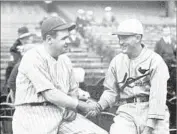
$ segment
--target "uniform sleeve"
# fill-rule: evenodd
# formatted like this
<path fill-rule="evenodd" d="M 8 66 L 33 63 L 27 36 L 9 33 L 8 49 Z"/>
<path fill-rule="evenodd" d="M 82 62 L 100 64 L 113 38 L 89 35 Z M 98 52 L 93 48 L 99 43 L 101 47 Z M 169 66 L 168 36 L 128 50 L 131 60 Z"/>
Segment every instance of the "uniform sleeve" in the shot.
<path fill-rule="evenodd" d="M 117 95 L 116 80 L 116 65 L 115 60 L 114 58 L 111 62 L 106 75 L 104 83 L 105 90 L 102 95 L 98 103 L 100 104 L 103 109 L 104 109 L 109 106 L 110 107 L 112 107 L 114 104 L 116 100 Z"/>
<path fill-rule="evenodd" d="M 30 81 L 31 81 L 35 88 L 37 93 L 44 91 L 48 89 L 53 89 L 55 88 L 50 79 L 50 75 L 47 69 L 44 59 L 43 60 L 40 56 L 36 55 L 32 55 L 32 53 L 28 53 L 28 51 L 23 57 L 21 61 L 21 63 L 19 67 L 19 71 L 20 71 L 25 74 Z"/>
<path fill-rule="evenodd" d="M 153 66 L 153 70 L 151 74 L 151 86 L 150 90 L 149 107 L 148 118 L 151 119 L 164 119 L 165 115 L 166 105 L 167 85 L 167 80 L 169 79 L 169 75 L 168 68 L 165 63 L 162 59 L 161 57 L 155 61 L 152 66 Z"/>

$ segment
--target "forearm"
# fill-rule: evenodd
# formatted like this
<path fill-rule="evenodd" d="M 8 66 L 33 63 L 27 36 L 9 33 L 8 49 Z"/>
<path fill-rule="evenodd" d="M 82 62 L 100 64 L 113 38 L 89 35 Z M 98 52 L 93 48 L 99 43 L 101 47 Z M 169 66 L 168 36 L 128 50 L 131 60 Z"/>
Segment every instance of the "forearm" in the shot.
<path fill-rule="evenodd" d="M 106 88 L 105 89 L 105 90 L 100 98 L 100 100 L 98 102 L 101 106 L 103 110 L 108 107 L 112 107 L 115 103 L 117 95 L 117 93 L 113 90 Z"/>
<path fill-rule="evenodd" d="M 166 92 L 167 88 L 166 90 L 167 86 L 166 88 L 167 83 L 165 81 L 161 82 L 164 83 L 160 85 L 160 81 L 158 86 L 157 87 L 154 83 L 155 86 L 152 86 L 150 95 L 149 106 L 148 118 L 151 119 L 159 119 L 161 120 L 165 118 L 165 111 L 167 107 L 166 104 L 166 98 L 167 90 Z"/>
<path fill-rule="evenodd" d="M 59 107 L 63 107 L 67 108 L 76 109 L 76 108 L 78 104 L 78 100 L 75 98 L 71 98 L 73 97 L 69 96 L 61 91 L 56 89 L 51 89 L 47 90 L 43 92 L 42 93 L 42 94 L 46 100 L 58 106 Z"/>
<path fill-rule="evenodd" d="M 88 104 L 84 102 L 79 100 L 78 103 L 77 107 L 76 108 L 76 109 L 84 111 L 84 109 L 85 111 L 88 106 Z"/>
<path fill-rule="evenodd" d="M 163 120 L 165 117 L 165 112 L 167 108 L 166 104 L 167 86 L 167 81 L 169 77 L 168 69 L 164 61 L 160 61 L 158 64 L 158 68 L 157 66 L 152 73 L 151 84 L 149 100 L 149 106 L 148 115 L 148 119 L 152 119 Z M 163 76 L 162 74 L 163 71 Z"/>

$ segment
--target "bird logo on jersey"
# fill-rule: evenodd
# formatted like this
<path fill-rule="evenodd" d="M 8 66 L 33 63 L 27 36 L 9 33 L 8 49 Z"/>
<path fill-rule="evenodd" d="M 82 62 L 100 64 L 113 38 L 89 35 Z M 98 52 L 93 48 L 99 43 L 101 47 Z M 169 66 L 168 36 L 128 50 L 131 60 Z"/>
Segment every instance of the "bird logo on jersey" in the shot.
<path fill-rule="evenodd" d="M 149 72 L 149 69 L 142 69 L 140 66 L 138 70 L 141 74 L 145 74 L 148 70 Z"/>
<path fill-rule="evenodd" d="M 128 73 L 126 72 L 124 76 L 122 81 L 117 83 L 117 86 L 123 91 L 125 87 L 128 87 L 133 88 L 134 87 L 134 83 L 142 78 L 146 77 L 146 76 L 150 75 L 153 70 L 151 71 L 148 70 L 150 69 L 142 69 L 141 67 L 137 70 L 142 74 L 144 74 L 139 76 L 132 78 L 134 77 L 128 77 Z M 112 67 L 112 72 L 116 79 L 117 82 L 117 77 L 114 69 Z M 148 73 L 145 72 L 149 71 L 148 72 Z"/>

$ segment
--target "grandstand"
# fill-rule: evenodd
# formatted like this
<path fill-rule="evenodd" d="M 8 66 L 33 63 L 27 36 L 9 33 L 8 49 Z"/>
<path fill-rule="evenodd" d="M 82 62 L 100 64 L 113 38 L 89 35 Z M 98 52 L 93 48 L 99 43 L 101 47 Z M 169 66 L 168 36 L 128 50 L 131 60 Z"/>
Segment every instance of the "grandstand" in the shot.
<path fill-rule="evenodd" d="M 165 10 L 163 2 L 125 2 L 121 1 L 113 2 L 104 1 L 106 2 L 96 1 L 98 2 L 93 1 L 89 2 L 90 1 L 55 1 L 54 3 L 57 7 L 58 11 L 64 16 L 75 22 L 77 10 L 81 8 L 85 10 L 93 10 L 95 18 L 98 23 L 100 23 L 103 16 L 104 8 L 106 6 L 110 6 L 112 7 L 118 21 L 118 22 L 126 18 L 131 17 L 139 18 L 145 25 L 145 33 L 143 41 L 149 48 L 153 49 L 155 43 L 161 36 L 161 29 L 164 24 L 169 24 L 172 28 L 174 35 L 172 36 L 176 37 L 176 32 L 175 19 L 168 18 L 164 17 L 165 15 Z M 5 77 L 4 75 L 7 64 L 11 59 L 9 49 L 17 37 L 17 29 L 25 24 L 29 28 L 31 32 L 34 32 L 36 26 L 44 17 L 48 15 L 46 8 L 45 2 L 10 2 L 1 2 L 1 87 Z M 93 51 L 87 51 L 87 48 L 83 49 L 77 48 L 79 49 L 72 49 L 68 54 L 72 61 L 75 67 L 83 67 L 86 71 L 86 83 L 95 83 L 99 79 L 103 77 L 108 66 L 109 62 L 101 59 L 103 58 L 97 54 Z M 93 29 L 92 33 L 96 35 L 93 36 L 98 36 L 105 42 L 107 46 L 113 49 L 119 49 L 118 42 L 117 38 L 113 37 L 110 33 L 114 31 L 116 27 L 109 28 L 98 26 L 93 26 L 92 30 Z"/>

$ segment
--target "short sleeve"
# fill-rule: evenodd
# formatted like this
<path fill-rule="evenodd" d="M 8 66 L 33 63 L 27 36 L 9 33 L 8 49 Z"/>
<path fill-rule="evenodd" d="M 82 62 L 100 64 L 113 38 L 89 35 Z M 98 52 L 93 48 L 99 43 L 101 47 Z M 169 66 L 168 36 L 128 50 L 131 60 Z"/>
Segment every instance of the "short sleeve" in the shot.
<path fill-rule="evenodd" d="M 31 81 L 35 88 L 37 93 L 50 89 L 54 89 L 55 88 L 51 81 L 49 73 L 47 67 L 45 63 L 46 62 L 41 56 L 36 53 L 32 54 L 34 53 L 27 52 L 23 57 L 21 63 L 19 67 L 19 71 L 20 71 L 25 74 L 30 81 Z"/>
<path fill-rule="evenodd" d="M 115 90 L 116 90 L 116 68 L 115 57 L 111 62 L 109 66 L 108 70 L 105 77 L 104 86 L 108 88 L 108 89 Z"/>

